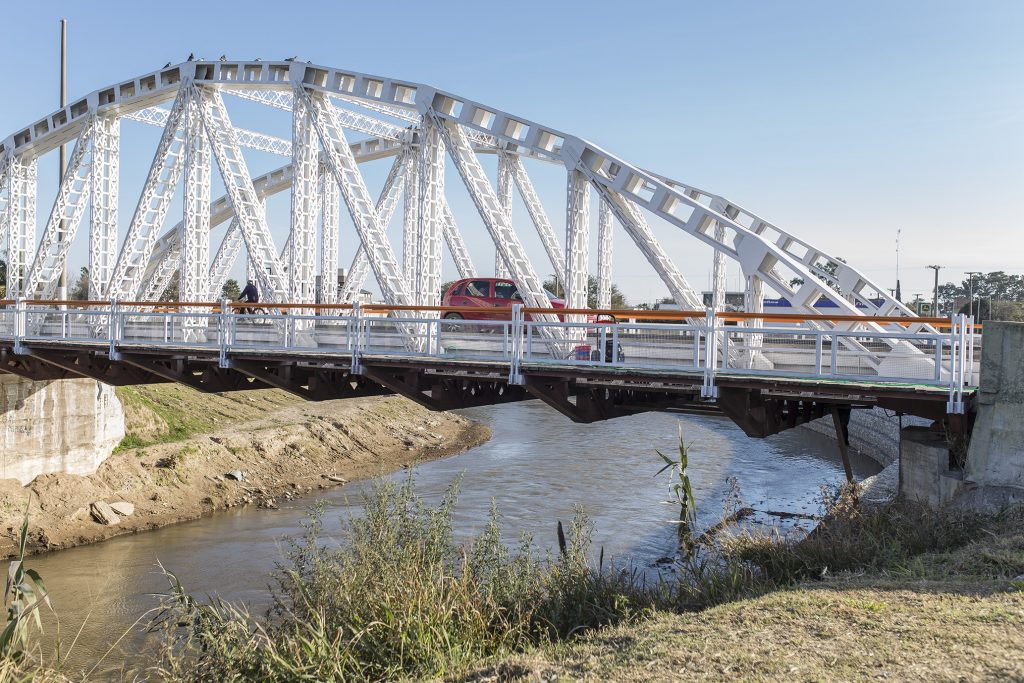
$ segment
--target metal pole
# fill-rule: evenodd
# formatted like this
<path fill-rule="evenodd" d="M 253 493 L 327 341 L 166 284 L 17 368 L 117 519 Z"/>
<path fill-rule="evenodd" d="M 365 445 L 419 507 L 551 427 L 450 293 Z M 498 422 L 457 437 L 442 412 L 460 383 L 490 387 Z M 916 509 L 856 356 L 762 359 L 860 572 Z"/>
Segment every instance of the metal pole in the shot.
<path fill-rule="evenodd" d="M 67 19 L 60 19 L 60 65 L 59 88 L 59 105 L 62 110 L 66 105 L 66 71 L 67 63 L 66 58 L 67 36 Z M 68 268 L 66 259 L 58 278 L 58 299 L 63 300 L 67 299 Z M 66 146 L 62 143 L 59 148 L 58 189 L 63 178 L 66 168 Z M 58 240 L 63 241 L 65 237 L 66 223 L 62 220 Z"/>
<path fill-rule="evenodd" d="M 935 273 L 934 282 L 933 300 L 932 315 L 935 316 L 939 315 L 938 306 L 938 293 L 939 271 L 942 267 L 938 265 L 930 265 L 926 267 L 933 269 Z"/>
<path fill-rule="evenodd" d="M 970 307 L 970 315 L 975 317 L 974 306 L 973 308 L 974 298 L 974 293 L 973 280 L 975 275 L 982 275 L 981 271 L 966 271 L 969 276 L 969 285 Z M 980 306 L 979 308 L 979 318 L 980 316 Z"/>

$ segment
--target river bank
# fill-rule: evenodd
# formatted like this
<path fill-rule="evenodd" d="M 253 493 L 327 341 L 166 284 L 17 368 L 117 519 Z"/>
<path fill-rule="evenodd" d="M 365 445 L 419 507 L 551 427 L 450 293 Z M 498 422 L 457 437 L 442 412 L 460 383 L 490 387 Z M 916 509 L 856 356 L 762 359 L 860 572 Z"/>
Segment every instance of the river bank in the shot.
<path fill-rule="evenodd" d="M 156 385 L 117 390 L 125 409 L 126 435 L 121 447 L 91 475 L 43 474 L 24 487 L 15 480 L 0 480 L 0 554 L 8 558 L 16 551 L 17 531 L 23 518 L 26 500 L 31 494 L 29 551 L 35 553 L 67 548 L 199 518 L 219 510 L 251 504 L 274 508 L 278 501 L 354 480 L 382 475 L 415 463 L 444 457 L 483 443 L 491 436 L 489 428 L 452 413 L 433 413 L 403 398 L 391 396 L 310 403 L 276 390 L 259 390 L 209 396 L 178 385 Z M 119 515 L 116 524 L 102 524 L 94 518 L 94 503 L 126 503 L 134 510 L 128 515 Z"/>

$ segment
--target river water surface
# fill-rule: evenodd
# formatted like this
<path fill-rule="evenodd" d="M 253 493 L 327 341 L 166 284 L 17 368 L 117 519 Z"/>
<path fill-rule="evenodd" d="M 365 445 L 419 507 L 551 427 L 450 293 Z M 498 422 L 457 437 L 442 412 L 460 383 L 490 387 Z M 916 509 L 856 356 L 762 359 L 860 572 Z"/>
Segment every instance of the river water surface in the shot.
<path fill-rule="evenodd" d="M 757 523 L 778 523 L 768 512 L 817 513 L 820 485 L 841 483 L 844 474 L 834 440 L 797 428 L 762 440 L 748 438 L 726 418 L 650 413 L 588 425 L 577 425 L 537 400 L 461 411 L 467 417 L 492 425 L 494 436 L 489 442 L 453 457 L 414 467 L 418 492 L 436 501 L 456 477 L 462 476 L 455 529 L 463 538 L 477 532 L 486 520 L 493 499 L 498 505 L 506 541 L 515 542 L 523 531 L 531 533 L 539 547 L 553 546 L 557 520 L 570 521 L 574 505 L 583 505 L 594 525 L 594 546 L 604 546 L 605 555 L 646 567 L 674 551 L 674 528 L 666 521 L 678 511 L 662 503 L 669 497 L 667 475 L 653 476 L 662 465 L 654 450 L 675 455 L 680 424 L 685 442 L 690 443 L 689 474 L 695 493 L 701 527 L 719 520 L 732 476 L 737 479 L 744 503 L 755 509 Z M 325 534 L 337 534 L 343 519 L 358 509 L 363 483 L 355 483 L 282 504 L 278 510 L 234 509 L 196 521 L 31 558 L 50 591 L 65 649 L 84 622 L 85 626 L 68 657 L 72 669 L 94 662 L 143 614 L 157 603 L 151 594 L 167 590 L 166 580 L 157 572 L 157 560 L 177 574 L 190 593 L 248 602 L 257 613 L 266 607 L 270 574 L 281 557 L 282 539 L 299 534 L 309 506 L 317 499 L 326 500 Z M 854 456 L 853 469 L 859 481 L 880 469 L 869 459 Z M 134 631 L 121 642 L 131 651 L 142 645 L 143 637 Z M 51 643 L 57 628 L 49 617 L 45 639 Z M 118 665 L 121 656 L 105 660 L 100 669 Z"/>

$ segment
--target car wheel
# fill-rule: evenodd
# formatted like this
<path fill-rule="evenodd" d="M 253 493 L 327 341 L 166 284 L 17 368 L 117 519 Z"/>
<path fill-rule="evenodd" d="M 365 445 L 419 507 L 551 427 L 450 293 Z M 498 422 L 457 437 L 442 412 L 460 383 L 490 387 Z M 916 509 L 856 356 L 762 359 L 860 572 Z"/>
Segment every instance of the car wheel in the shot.
<path fill-rule="evenodd" d="M 462 330 L 464 326 L 458 322 L 464 319 L 464 315 L 454 312 L 449 312 L 444 315 L 444 320 L 451 321 L 443 327 L 450 331 L 458 331 Z"/>

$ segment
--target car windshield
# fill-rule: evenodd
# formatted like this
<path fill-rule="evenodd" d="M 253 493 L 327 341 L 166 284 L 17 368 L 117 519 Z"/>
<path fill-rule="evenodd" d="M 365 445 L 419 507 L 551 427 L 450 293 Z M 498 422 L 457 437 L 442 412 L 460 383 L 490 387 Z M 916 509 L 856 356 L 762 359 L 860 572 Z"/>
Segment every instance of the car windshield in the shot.
<path fill-rule="evenodd" d="M 561 299 L 562 298 L 558 296 L 550 290 L 549 290 L 545 288 L 544 290 L 549 300 Z"/>

